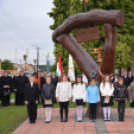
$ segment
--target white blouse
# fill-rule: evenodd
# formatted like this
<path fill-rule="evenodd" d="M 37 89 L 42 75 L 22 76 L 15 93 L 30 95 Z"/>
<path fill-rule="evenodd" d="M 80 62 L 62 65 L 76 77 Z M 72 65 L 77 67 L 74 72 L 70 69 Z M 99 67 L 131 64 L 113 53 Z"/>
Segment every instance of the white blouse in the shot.
<path fill-rule="evenodd" d="M 110 85 L 108 81 L 107 83 L 106 81 L 105 86 L 104 88 L 103 83 L 100 84 L 100 88 L 101 96 L 106 96 L 107 95 L 112 96 L 114 91 L 113 83 L 111 88 L 110 89 Z"/>
<path fill-rule="evenodd" d="M 71 83 L 67 81 L 68 82 L 62 82 L 57 84 L 56 93 L 56 97 L 58 97 L 58 101 L 60 102 L 64 102 L 69 101 L 69 97 L 71 97 Z"/>
<path fill-rule="evenodd" d="M 84 102 L 86 102 L 86 88 L 85 84 L 77 83 L 79 84 L 74 84 L 73 93 L 73 102 L 74 102 L 79 99 L 83 99 Z"/>

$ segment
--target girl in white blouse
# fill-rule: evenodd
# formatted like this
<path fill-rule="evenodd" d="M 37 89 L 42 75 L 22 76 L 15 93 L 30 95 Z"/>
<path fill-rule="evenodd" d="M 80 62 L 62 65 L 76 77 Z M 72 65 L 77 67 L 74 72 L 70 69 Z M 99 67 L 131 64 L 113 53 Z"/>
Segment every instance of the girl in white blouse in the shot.
<path fill-rule="evenodd" d="M 57 84 L 56 93 L 56 100 L 59 102 L 60 106 L 60 110 L 61 122 L 66 122 L 68 121 L 68 114 L 69 110 L 68 109 L 69 101 L 71 101 L 71 84 L 72 83 L 68 82 L 68 78 L 66 74 L 63 74 L 62 78 L 62 82 L 61 82 Z M 65 120 L 63 121 L 63 108 L 65 112 Z"/>
<path fill-rule="evenodd" d="M 76 107 L 77 118 L 77 122 L 82 122 L 82 118 L 83 106 L 83 102 L 86 102 L 86 87 L 84 83 L 82 83 L 82 77 L 81 76 L 77 76 L 76 79 L 76 83 L 74 84 L 73 91 L 73 101 L 76 105 L 77 109 Z"/>
<path fill-rule="evenodd" d="M 101 100 L 101 105 L 103 108 L 104 121 L 108 121 L 106 120 L 110 121 L 111 119 L 111 107 L 113 104 L 113 99 L 112 95 L 113 97 L 114 88 L 110 80 L 110 78 L 107 74 L 103 79 L 102 84 L 101 82 L 100 87 L 101 97 L 102 95 Z"/>

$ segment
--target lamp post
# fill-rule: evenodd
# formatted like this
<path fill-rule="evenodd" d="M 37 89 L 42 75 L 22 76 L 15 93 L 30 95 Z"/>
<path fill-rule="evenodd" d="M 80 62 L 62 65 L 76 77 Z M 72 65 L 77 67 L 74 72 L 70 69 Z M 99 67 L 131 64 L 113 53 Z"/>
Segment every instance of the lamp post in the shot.
<path fill-rule="evenodd" d="M 36 65 L 37 60 L 35 59 L 33 59 L 34 64 Z"/>
<path fill-rule="evenodd" d="M 25 61 L 25 74 L 26 72 L 26 62 L 27 56 L 26 53 L 23 57 Z"/>

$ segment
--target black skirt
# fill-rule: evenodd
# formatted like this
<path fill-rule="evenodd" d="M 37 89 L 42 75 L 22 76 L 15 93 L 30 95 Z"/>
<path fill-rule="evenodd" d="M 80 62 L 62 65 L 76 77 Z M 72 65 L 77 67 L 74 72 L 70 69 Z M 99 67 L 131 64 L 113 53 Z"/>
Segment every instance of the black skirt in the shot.
<path fill-rule="evenodd" d="M 83 99 L 80 99 L 75 101 L 77 106 L 84 105 L 86 104 L 83 102 Z"/>
<path fill-rule="evenodd" d="M 101 99 L 101 107 L 106 107 L 114 105 L 113 104 L 113 96 L 110 96 L 110 98 L 109 103 L 105 103 L 104 100 L 105 100 L 105 96 L 102 96 Z"/>
<path fill-rule="evenodd" d="M 134 109 L 134 102 L 133 100 L 131 104 L 130 102 L 130 107 L 133 107 Z"/>

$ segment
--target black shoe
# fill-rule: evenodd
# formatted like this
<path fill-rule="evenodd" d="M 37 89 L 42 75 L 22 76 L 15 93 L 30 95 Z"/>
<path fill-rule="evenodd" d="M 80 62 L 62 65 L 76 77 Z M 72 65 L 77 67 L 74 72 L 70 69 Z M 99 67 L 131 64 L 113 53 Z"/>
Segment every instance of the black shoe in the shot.
<path fill-rule="evenodd" d="M 64 122 L 68 122 L 68 118 L 66 117 L 64 121 Z"/>
<path fill-rule="evenodd" d="M 32 123 L 36 123 L 36 121 L 32 121 Z"/>
<path fill-rule="evenodd" d="M 104 117 L 104 121 L 107 121 L 107 117 Z"/>
<path fill-rule="evenodd" d="M 96 119 L 93 119 L 94 122 L 96 122 Z"/>
<path fill-rule="evenodd" d="M 63 122 L 63 118 L 61 118 L 61 122 Z"/>
<path fill-rule="evenodd" d="M 49 121 L 45 121 L 45 123 L 49 123 Z"/>

